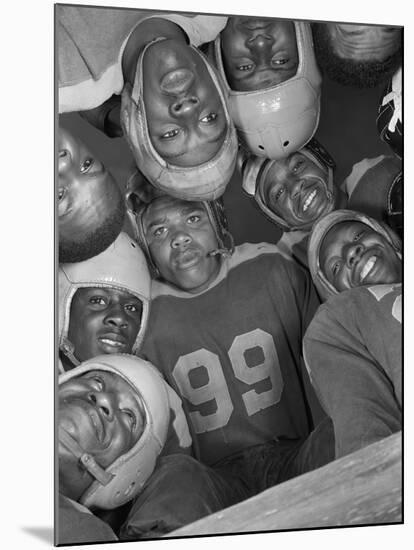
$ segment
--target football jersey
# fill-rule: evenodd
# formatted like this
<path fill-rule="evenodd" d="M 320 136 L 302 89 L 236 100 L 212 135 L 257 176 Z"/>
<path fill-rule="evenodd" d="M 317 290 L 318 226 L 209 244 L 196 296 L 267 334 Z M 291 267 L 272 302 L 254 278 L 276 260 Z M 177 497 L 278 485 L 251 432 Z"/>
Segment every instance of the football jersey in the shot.
<path fill-rule="evenodd" d="M 304 394 L 301 349 L 304 332 L 319 303 L 308 274 L 292 261 L 284 257 L 273 244 L 260 243 L 239 245 L 231 257 L 223 259 L 218 276 L 207 289 L 197 294 L 188 293 L 159 282 L 154 282 L 150 318 L 141 354 L 160 369 L 168 382 L 182 398 L 192 434 L 196 456 L 206 463 L 211 464 L 247 447 L 277 438 L 298 438 L 308 435 L 310 428 L 309 408 Z"/>
<path fill-rule="evenodd" d="M 322 404 L 334 423 L 337 456 L 341 456 L 385 437 L 401 429 L 401 402 L 402 396 L 401 383 L 402 343 L 401 320 L 401 284 L 353 288 L 334 296 L 321 306 L 309 327 L 304 340 L 305 361 L 313 384 Z"/>

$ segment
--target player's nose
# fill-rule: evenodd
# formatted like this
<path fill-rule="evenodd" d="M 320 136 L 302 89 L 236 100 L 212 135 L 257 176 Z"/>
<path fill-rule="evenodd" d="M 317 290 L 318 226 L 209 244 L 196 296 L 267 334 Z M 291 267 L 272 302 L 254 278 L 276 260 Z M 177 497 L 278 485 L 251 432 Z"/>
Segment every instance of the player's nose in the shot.
<path fill-rule="evenodd" d="M 195 96 L 188 97 L 184 97 L 176 98 L 178 99 L 172 103 L 170 110 L 170 114 L 174 117 L 189 117 L 193 115 L 197 111 L 199 107 L 199 99 Z"/>
<path fill-rule="evenodd" d="M 186 248 L 191 242 L 191 236 L 186 232 L 182 230 L 178 230 L 174 235 L 171 241 L 171 246 L 173 249 Z"/>
<path fill-rule="evenodd" d="M 346 252 L 346 262 L 348 267 L 352 268 L 359 260 L 364 250 L 363 244 L 359 243 L 352 243 L 347 247 Z"/>
<path fill-rule="evenodd" d="M 60 149 L 58 153 L 58 174 L 61 176 L 65 175 L 70 169 L 72 165 L 72 157 L 70 151 L 67 149 Z"/>

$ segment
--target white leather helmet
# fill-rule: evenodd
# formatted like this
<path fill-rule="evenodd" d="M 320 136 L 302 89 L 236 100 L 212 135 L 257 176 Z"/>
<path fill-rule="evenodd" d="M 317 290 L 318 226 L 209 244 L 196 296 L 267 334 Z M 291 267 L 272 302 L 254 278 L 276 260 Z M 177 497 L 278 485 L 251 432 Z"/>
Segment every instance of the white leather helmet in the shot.
<path fill-rule="evenodd" d="M 59 386 L 72 379 L 94 370 L 111 372 L 121 377 L 132 386 L 140 398 L 145 417 L 144 430 L 139 439 L 131 449 L 119 457 L 109 466 L 105 470 L 96 463 L 93 456 L 89 455 L 65 430 L 59 430 L 59 441 L 73 453 L 90 473 L 96 478 L 80 498 L 79 502 L 89 508 L 113 509 L 129 501 L 137 495 L 154 470 L 157 459 L 163 448 L 167 437 L 170 418 L 169 400 L 166 385 L 159 371 L 150 363 L 134 356 L 126 354 L 107 354 L 90 359 L 77 367 L 59 376 Z"/>
<path fill-rule="evenodd" d="M 273 163 L 279 161 L 256 156 L 248 153 L 241 148 L 238 155 L 238 165 L 242 178 L 242 187 L 245 192 L 254 199 L 261 210 L 271 221 L 281 227 L 283 231 L 309 230 L 314 223 L 314 221 L 295 226 L 290 225 L 281 217 L 268 207 L 264 199 L 263 186 L 266 176 Z M 324 172 L 326 179 L 326 190 L 330 199 L 325 210 L 321 215 L 325 215 L 334 208 L 334 175 L 335 163 L 332 158 L 322 145 L 313 137 L 304 148 L 298 151 L 316 165 Z"/>
<path fill-rule="evenodd" d="M 161 157 L 152 145 L 148 129 L 143 90 L 143 61 L 146 51 L 155 41 L 145 47 L 139 58 L 133 87 L 126 83 L 122 93 L 121 120 L 124 135 L 129 145 L 138 167 L 153 186 L 174 197 L 186 200 L 212 200 L 222 195 L 234 171 L 236 160 L 238 143 L 235 128 L 228 111 L 226 95 L 223 91 L 223 85 L 218 75 L 203 54 L 193 46 L 189 46 L 200 56 L 204 63 L 220 97 L 226 120 L 227 129 L 225 138 L 219 150 L 212 159 L 197 166 L 187 167 L 178 166 L 168 162 Z M 156 40 L 166 40 L 161 37 Z"/>
<path fill-rule="evenodd" d="M 363 213 L 345 209 L 339 209 L 331 212 L 317 221 L 313 227 L 308 243 L 308 264 L 310 273 L 314 284 L 322 301 L 327 300 L 330 296 L 340 293 L 327 279 L 320 265 L 320 249 L 324 238 L 331 228 L 339 223 L 347 221 L 356 221 L 365 224 L 385 238 L 388 243 L 392 246 L 398 256 L 402 259 L 402 244 L 397 234 L 389 227 L 384 223 L 379 222 Z"/>
<path fill-rule="evenodd" d="M 59 287 L 58 291 L 59 313 L 59 348 L 72 359 L 75 352 L 68 338 L 71 305 L 74 294 L 79 288 L 92 287 L 106 287 L 126 291 L 139 299 L 142 303 L 142 309 L 141 324 L 135 341 L 132 348 L 132 353 L 136 352 L 140 346 L 146 329 L 149 310 L 151 280 L 145 256 L 137 243 L 124 232 L 121 232 L 117 239 L 102 253 L 83 262 L 60 264 L 59 269 Z"/>
<path fill-rule="evenodd" d="M 238 132 L 239 138 L 244 147 L 256 155 L 278 160 L 285 157 L 303 147 L 313 136 L 318 126 L 320 111 L 320 99 L 321 77 L 314 54 L 310 23 L 294 21 L 299 57 L 298 69 L 295 76 L 281 83 L 269 88 L 252 91 L 236 91 L 231 89 L 226 78 L 221 51 L 221 36 L 217 35 L 214 48 L 216 65 L 225 84 L 225 90 L 228 96 L 230 114 Z"/>

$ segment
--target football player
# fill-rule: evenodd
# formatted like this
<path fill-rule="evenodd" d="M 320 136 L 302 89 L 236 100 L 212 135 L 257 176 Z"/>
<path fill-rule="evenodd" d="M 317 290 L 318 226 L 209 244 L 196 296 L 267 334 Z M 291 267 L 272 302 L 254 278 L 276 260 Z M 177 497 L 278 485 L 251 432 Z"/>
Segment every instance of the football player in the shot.
<path fill-rule="evenodd" d="M 354 287 L 390 283 L 400 283 L 402 279 L 402 246 L 399 237 L 387 226 L 362 213 L 349 210 L 337 210 L 325 216 L 314 225 L 309 241 L 308 250 L 308 259 L 310 272 L 321 299 L 325 300 L 330 296 Z"/>
<path fill-rule="evenodd" d="M 276 247 L 265 243 L 233 247 L 221 202 L 190 202 L 165 196 L 156 198 L 136 211 L 136 226 L 137 236 L 145 249 L 156 278 L 153 282 L 151 309 L 148 328 L 140 354 L 159 368 L 169 383 L 182 398 L 192 434 L 197 458 L 219 470 L 224 481 L 246 498 L 274 484 L 326 463 L 332 457 L 333 447 L 329 421 L 324 421 L 312 434 L 313 422 L 305 390 L 304 372 L 301 368 L 301 350 L 304 331 L 319 304 L 308 275 L 293 262 L 284 258 Z"/>
<path fill-rule="evenodd" d="M 84 371 L 98 368 L 104 370 L 110 365 L 117 369 L 124 364 L 129 364 L 127 371 L 136 371 L 134 379 L 138 388 L 146 371 L 154 371 L 153 367 L 128 355 L 138 353 L 146 329 L 149 309 L 150 279 L 145 258 L 137 243 L 122 232 L 115 242 L 101 254 L 87 261 L 74 264 L 62 264 L 59 269 L 59 346 L 62 360 L 60 364 L 61 380 L 67 380 Z M 191 438 L 183 411 L 181 400 L 170 386 L 160 379 L 162 391 L 157 398 L 155 386 L 152 393 L 155 424 L 165 417 L 169 417 L 168 430 L 162 440 L 162 457 L 151 477 L 153 452 L 149 443 L 148 457 L 149 465 L 143 462 L 140 467 L 145 474 L 146 485 L 138 491 L 137 486 L 128 496 L 128 501 L 134 499 L 128 510 L 121 506 L 126 500 L 100 501 L 97 508 L 115 508 L 110 512 L 98 511 L 99 516 L 112 526 L 122 540 L 158 537 L 208 514 L 233 504 L 242 498 L 230 489 L 224 490 L 222 480 L 211 470 L 192 458 Z M 80 518 L 72 519 L 73 511 L 70 506 L 60 523 L 69 543 L 80 542 L 71 531 L 71 525 Z M 100 530 L 87 535 L 80 529 L 79 537 L 90 536 L 89 541 L 98 542 Z M 140 460 L 144 460 L 146 451 L 141 449 Z M 146 441 L 140 439 L 137 445 L 147 445 Z M 163 405 L 155 407 L 160 398 Z M 79 368 L 80 361 L 88 361 Z M 98 367 L 95 358 L 99 356 Z M 96 391 L 100 388 L 99 382 Z"/>
<path fill-rule="evenodd" d="M 113 177 L 85 144 L 63 127 L 59 125 L 58 132 L 58 183 L 57 187 L 58 205 L 59 262 L 76 262 L 86 260 L 102 252 L 114 241 L 121 231 L 125 216 L 125 206 L 121 192 Z"/>
<path fill-rule="evenodd" d="M 282 159 L 303 147 L 315 133 L 319 122 L 321 78 L 314 55 L 310 24 L 305 22 L 238 16 L 231 16 L 226 26 L 214 42 L 214 56 L 216 65 L 223 79 L 228 97 L 230 113 L 244 148 L 254 154 L 272 159 Z"/>
<path fill-rule="evenodd" d="M 335 434 L 335 454 L 337 458 L 357 450 L 402 429 L 402 379 L 401 375 L 402 361 L 402 342 L 401 319 L 402 308 L 401 283 L 352 288 L 332 297 L 320 307 L 307 330 L 304 340 L 304 353 L 311 380 L 323 406 L 333 421 Z"/>
<path fill-rule="evenodd" d="M 226 23 L 226 17 L 202 16 L 190 16 L 168 13 L 133 10 L 116 10 L 74 6 L 57 6 L 59 86 L 59 112 L 84 111 L 84 116 L 95 125 L 116 135 L 121 135 L 120 125 L 139 168 L 153 185 L 173 195 L 187 199 L 212 199 L 222 194 L 234 170 L 237 151 L 237 139 L 235 130 L 230 118 L 220 80 L 209 62 L 195 46 L 213 39 Z M 122 105 L 119 101 L 113 94 L 122 95 Z"/>
<path fill-rule="evenodd" d="M 402 28 L 387 26 L 320 22 L 312 24 L 315 47 L 315 52 L 319 66 L 333 80 L 341 84 L 365 88 L 375 87 L 380 83 L 389 79 L 401 64 L 402 56 Z"/>
<path fill-rule="evenodd" d="M 249 154 L 240 149 L 238 157 L 238 165 L 241 173 L 243 190 L 254 199 L 257 205 L 267 218 L 282 229 L 283 233 L 277 244 L 280 250 L 292 257 L 303 266 L 307 268 L 307 244 L 310 230 L 316 221 L 331 211 L 346 206 L 346 196 L 334 183 L 334 175 L 335 163 L 327 151 L 313 138 L 306 146 L 283 159 L 276 161 Z"/>

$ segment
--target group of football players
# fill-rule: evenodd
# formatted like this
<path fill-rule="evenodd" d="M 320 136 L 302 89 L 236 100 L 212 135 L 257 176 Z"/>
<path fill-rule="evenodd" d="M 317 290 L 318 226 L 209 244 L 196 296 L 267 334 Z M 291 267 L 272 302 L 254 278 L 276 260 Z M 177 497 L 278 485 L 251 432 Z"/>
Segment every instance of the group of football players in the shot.
<path fill-rule="evenodd" d="M 158 537 L 401 430 L 402 164 L 402 28 L 310 22 L 239 16 L 215 16 L 58 5 L 56 20 L 59 124 L 57 130 L 57 211 L 59 248 L 58 431 L 59 502 L 56 542 L 63 544 Z M 385 154 L 358 159 L 343 182 L 337 181 L 334 159 L 314 136 L 321 124 L 321 95 L 328 80 L 348 90 L 382 90 L 372 124 Z M 127 142 L 134 168 L 126 181 L 116 181 L 106 162 L 64 124 L 64 113 L 75 113 L 110 138 L 119 138 Z M 244 193 L 276 230 L 268 242 L 238 242 L 225 213 L 231 182 L 233 198 Z M 364 134 L 355 129 L 363 152 Z M 252 220 L 242 219 L 247 235 Z"/>

